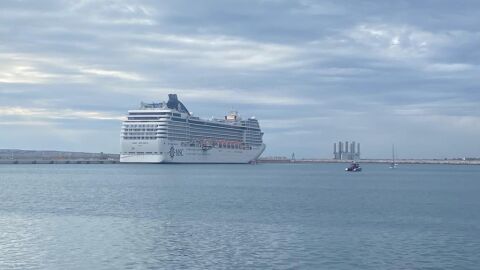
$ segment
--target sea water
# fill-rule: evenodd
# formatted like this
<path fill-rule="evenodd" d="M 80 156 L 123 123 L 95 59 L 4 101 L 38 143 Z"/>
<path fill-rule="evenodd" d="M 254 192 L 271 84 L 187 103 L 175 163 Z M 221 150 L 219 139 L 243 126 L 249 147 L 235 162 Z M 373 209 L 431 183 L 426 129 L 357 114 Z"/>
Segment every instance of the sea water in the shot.
<path fill-rule="evenodd" d="M 0 165 L 0 269 L 480 269 L 480 166 L 402 165 L 394 170 L 380 164 L 362 164 L 363 172 L 349 173 L 344 171 L 345 164 L 269 164 L 247 165 L 51 165 Z"/>

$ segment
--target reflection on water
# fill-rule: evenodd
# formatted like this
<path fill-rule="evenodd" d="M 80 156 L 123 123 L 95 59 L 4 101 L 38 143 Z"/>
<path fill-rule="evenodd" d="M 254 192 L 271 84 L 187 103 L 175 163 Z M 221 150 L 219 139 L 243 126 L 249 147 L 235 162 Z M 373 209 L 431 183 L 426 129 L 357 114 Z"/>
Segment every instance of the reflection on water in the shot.
<path fill-rule="evenodd" d="M 263 164 L 254 165 L 0 165 L 0 269 L 177 269 L 181 268 L 212 269 L 218 268 L 333 269 L 400 269 L 427 268 L 476 269 L 480 263 L 480 202 L 477 198 L 480 190 L 480 167 L 450 166 L 405 166 L 393 171 L 382 165 L 362 165 L 364 172 L 353 174 L 344 173 L 342 164 Z"/>

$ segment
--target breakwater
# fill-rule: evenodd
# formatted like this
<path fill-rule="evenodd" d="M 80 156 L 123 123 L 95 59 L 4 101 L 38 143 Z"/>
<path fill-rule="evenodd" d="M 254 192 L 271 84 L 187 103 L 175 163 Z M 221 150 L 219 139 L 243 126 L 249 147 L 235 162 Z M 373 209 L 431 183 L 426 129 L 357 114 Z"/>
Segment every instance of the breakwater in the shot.
<path fill-rule="evenodd" d="M 117 160 L 44 160 L 26 159 L 0 160 L 0 164 L 112 164 L 119 163 L 119 161 Z"/>
<path fill-rule="evenodd" d="M 8 149 L 0 149 L 0 164 L 113 164 L 119 162 L 119 155 L 100 152 L 101 153 L 74 152 L 45 150 L 30 150 Z"/>

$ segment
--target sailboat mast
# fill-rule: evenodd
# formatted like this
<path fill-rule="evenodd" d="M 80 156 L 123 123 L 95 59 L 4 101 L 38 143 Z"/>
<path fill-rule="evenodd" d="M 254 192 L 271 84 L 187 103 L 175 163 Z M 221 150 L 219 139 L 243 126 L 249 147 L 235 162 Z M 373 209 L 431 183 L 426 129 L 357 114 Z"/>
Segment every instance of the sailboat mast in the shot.
<path fill-rule="evenodd" d="M 392 144 L 392 164 L 395 165 L 395 155 L 394 144 Z"/>

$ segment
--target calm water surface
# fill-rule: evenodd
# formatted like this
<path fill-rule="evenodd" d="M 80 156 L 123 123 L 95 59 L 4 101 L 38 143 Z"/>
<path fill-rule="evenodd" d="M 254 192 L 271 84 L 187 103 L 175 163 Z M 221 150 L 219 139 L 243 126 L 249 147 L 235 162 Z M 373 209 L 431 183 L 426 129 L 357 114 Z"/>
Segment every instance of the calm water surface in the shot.
<path fill-rule="evenodd" d="M 347 174 L 341 164 L 263 164 L 259 165 L 0 165 L 0 269 L 272 269 L 480 269 L 480 166 L 404 165 L 395 170 L 388 169 L 387 165 L 363 165 L 364 172 Z"/>

